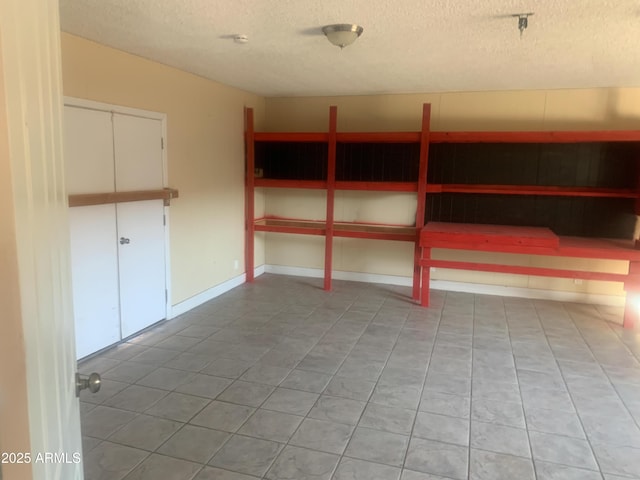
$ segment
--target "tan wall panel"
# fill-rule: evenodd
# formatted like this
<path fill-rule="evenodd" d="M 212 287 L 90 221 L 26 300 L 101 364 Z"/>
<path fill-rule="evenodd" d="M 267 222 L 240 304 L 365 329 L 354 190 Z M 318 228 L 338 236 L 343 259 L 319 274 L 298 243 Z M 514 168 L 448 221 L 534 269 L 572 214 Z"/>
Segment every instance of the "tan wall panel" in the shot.
<path fill-rule="evenodd" d="M 414 226 L 416 211 L 416 193 L 375 192 L 353 191 L 336 191 L 334 216 L 336 221 L 368 223 L 383 223 L 397 225 Z"/>
<path fill-rule="evenodd" d="M 264 129 L 264 98 L 232 88 L 71 35 L 62 33 L 62 50 L 64 93 L 68 96 L 167 113 L 169 185 L 180 190 L 180 198 L 171 205 L 171 249 L 172 303 L 175 304 L 242 273 L 244 269 L 244 151 L 243 138 L 244 122 L 243 107 L 255 107 L 256 129 Z M 239 261 L 239 269 L 234 268 L 235 259 Z"/>
<path fill-rule="evenodd" d="M 412 275 L 413 270 L 412 261 L 406 261 L 412 259 L 414 247 L 412 243 L 395 241 L 342 238 L 334 238 L 334 249 L 333 268 L 338 271 L 357 272 L 408 277 Z"/>
<path fill-rule="evenodd" d="M 324 221 L 326 217 L 326 192 L 323 190 L 283 189 L 266 189 L 265 198 L 265 215 L 286 218 Z"/>
<path fill-rule="evenodd" d="M 265 243 L 265 264 L 272 265 L 291 266 L 309 268 L 324 268 L 324 252 L 325 244 L 323 236 L 301 235 L 273 233 L 267 233 Z"/>
<path fill-rule="evenodd" d="M 338 97 L 270 98 L 266 100 L 267 107 L 265 125 L 266 131 L 327 131 L 329 123 L 329 106 L 334 105 L 338 106 L 338 131 L 416 131 L 421 129 L 422 103 L 432 103 L 432 118 L 436 117 L 441 94 L 412 94 L 405 95 L 342 96 Z"/>

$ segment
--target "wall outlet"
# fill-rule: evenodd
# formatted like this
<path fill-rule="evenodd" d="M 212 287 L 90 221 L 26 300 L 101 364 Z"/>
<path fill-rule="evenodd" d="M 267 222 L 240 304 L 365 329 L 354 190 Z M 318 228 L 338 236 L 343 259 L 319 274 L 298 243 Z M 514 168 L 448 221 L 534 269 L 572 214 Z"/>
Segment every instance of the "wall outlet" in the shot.
<path fill-rule="evenodd" d="M 234 270 L 237 270 L 239 267 L 239 261 L 236 259 L 233 264 L 234 266 Z"/>
<path fill-rule="evenodd" d="M 582 285 L 583 281 L 582 279 L 574 279 L 574 284 L 577 285 Z"/>

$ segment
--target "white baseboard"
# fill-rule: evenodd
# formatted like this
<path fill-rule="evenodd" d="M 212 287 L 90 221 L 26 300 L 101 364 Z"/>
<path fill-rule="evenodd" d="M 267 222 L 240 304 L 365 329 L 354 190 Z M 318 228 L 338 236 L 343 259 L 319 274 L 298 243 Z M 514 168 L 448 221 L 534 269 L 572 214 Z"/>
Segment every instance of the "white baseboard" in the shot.
<path fill-rule="evenodd" d="M 438 280 L 431 280 L 431 289 L 439 290 L 490 295 L 548 300 L 566 302 L 614 306 L 624 306 L 625 298 L 621 296 L 595 294 L 514 287 Z M 403 286 L 412 286 L 414 280 L 410 277 L 339 271 L 333 271 L 333 279 Z M 295 267 L 276 265 L 264 265 L 264 273 L 319 278 L 324 276 L 324 269 Z"/>
<path fill-rule="evenodd" d="M 624 306 L 625 298 L 618 296 L 525 288 L 438 280 L 431 280 L 431 289 L 458 292 L 549 300 L 564 302 L 580 303 L 613 306 Z M 234 288 L 246 282 L 246 275 L 243 273 L 171 307 L 171 311 L 167 314 L 167 319 L 174 318 L 208 301 L 213 299 Z M 411 287 L 413 282 L 411 277 L 340 271 L 333 271 L 333 279 Z M 254 269 L 254 278 L 266 273 L 316 278 L 324 278 L 324 269 L 285 266 L 277 265 L 262 265 Z"/>
<path fill-rule="evenodd" d="M 213 299 L 246 282 L 246 274 L 244 273 L 224 282 L 172 306 L 170 312 L 168 312 L 167 319 L 171 319 L 189 311 L 208 301 Z M 265 266 L 262 265 L 254 269 L 254 277 L 257 277 L 265 273 Z"/>

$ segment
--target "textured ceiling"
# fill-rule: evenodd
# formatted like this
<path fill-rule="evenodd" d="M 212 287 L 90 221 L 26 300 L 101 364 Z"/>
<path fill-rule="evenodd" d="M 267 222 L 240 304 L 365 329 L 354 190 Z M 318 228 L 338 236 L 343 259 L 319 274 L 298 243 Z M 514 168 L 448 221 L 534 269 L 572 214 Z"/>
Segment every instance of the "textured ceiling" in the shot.
<path fill-rule="evenodd" d="M 266 96 L 333 95 L 421 92 L 640 86 L 640 0 L 242 0 L 60 0 L 61 26 L 64 31 L 230 85 Z M 364 27 L 364 34 L 354 44 L 342 50 L 330 44 L 321 33 L 321 26 L 334 23 L 358 23 Z M 524 35 L 520 39 L 516 19 L 509 14 L 534 11 Z M 248 44 L 236 44 L 232 38 L 235 34 L 247 34 Z"/>

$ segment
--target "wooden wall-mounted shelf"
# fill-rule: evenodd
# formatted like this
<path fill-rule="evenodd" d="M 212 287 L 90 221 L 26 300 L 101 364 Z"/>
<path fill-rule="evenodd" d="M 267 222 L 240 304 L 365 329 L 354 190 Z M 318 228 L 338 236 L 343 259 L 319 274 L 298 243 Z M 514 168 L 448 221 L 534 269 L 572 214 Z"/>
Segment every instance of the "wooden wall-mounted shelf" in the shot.
<path fill-rule="evenodd" d="M 165 188 L 164 189 L 136 191 L 114 192 L 83 194 L 74 194 L 68 196 L 69 207 L 75 207 L 96 205 L 142 201 L 159 199 L 163 200 L 165 206 L 169 206 L 172 199 L 180 197 L 177 189 Z"/>
<path fill-rule="evenodd" d="M 246 269 L 247 281 L 253 281 L 254 263 L 254 235 L 255 231 L 325 236 L 325 260 L 324 289 L 331 290 L 333 237 L 356 238 L 375 240 L 409 241 L 415 244 L 415 265 L 419 259 L 418 230 L 424 225 L 425 210 L 426 176 L 431 108 L 429 104 L 424 104 L 423 109 L 421 132 L 337 132 L 337 107 L 330 107 L 328 133 L 260 133 L 254 131 L 253 109 L 246 109 L 246 159 L 247 163 L 246 196 L 247 239 L 246 244 Z M 417 192 L 415 226 L 375 225 L 366 225 L 355 223 L 335 222 L 334 217 L 335 194 L 336 190 L 391 192 Z M 255 187 L 317 189 L 326 190 L 326 221 L 254 218 Z M 352 171 L 362 173 L 363 165 L 360 157 L 371 153 L 377 144 L 383 153 L 377 162 L 383 167 L 366 178 L 351 179 Z M 419 297 L 419 273 L 417 265 L 414 271 L 414 299 Z M 256 159 L 260 155 L 271 155 L 269 161 L 261 158 L 264 164 L 257 164 Z M 266 173 L 267 178 L 255 177 L 256 166 L 261 173 Z M 288 143 L 295 150 L 285 151 L 281 149 Z M 391 171 L 394 180 L 383 178 Z M 291 178 L 291 173 L 299 173 L 300 178 Z"/>

